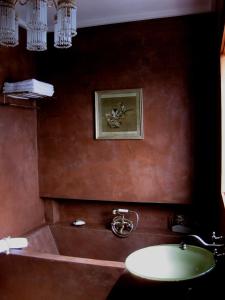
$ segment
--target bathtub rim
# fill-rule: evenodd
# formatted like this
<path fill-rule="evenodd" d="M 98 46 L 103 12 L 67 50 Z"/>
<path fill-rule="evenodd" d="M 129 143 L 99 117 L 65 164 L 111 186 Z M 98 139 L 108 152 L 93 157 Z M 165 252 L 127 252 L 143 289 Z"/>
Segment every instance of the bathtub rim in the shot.
<path fill-rule="evenodd" d="M 31 257 L 45 260 L 49 260 L 55 262 L 59 262 L 61 261 L 69 263 L 75 263 L 93 265 L 105 267 L 110 267 L 124 269 L 125 271 L 125 263 L 123 262 L 106 260 L 102 260 L 89 258 L 77 257 L 61 255 L 57 254 L 43 253 L 35 251 L 27 250 L 11 250 L 9 255 L 15 255 L 27 257 Z"/>

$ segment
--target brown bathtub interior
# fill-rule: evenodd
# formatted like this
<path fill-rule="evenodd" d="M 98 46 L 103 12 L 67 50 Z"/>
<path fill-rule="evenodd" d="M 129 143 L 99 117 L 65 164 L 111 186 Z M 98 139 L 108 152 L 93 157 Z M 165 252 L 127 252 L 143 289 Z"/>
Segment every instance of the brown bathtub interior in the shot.
<path fill-rule="evenodd" d="M 132 232 L 128 238 L 119 238 L 113 234 L 111 230 L 105 229 L 101 227 L 93 226 L 75 227 L 68 224 L 54 224 L 41 227 L 27 235 L 29 245 L 25 252 L 32 251 L 42 253 L 46 253 L 65 256 L 86 258 L 100 260 L 106 260 L 120 262 L 124 262 L 127 256 L 132 252 L 143 247 L 164 243 L 175 243 L 181 240 L 180 236 L 171 232 L 171 233 L 161 231 L 153 234 L 143 231 Z"/>

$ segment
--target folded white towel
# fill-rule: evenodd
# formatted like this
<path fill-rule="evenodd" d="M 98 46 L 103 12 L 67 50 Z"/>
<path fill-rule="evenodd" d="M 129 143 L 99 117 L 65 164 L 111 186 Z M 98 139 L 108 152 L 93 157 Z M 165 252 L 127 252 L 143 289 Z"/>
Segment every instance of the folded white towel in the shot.
<path fill-rule="evenodd" d="M 54 93 L 54 90 L 49 91 L 51 90 L 37 89 L 32 88 L 18 89 L 7 89 L 3 88 L 3 93 L 9 94 L 10 93 L 24 93 L 22 92 L 29 93 L 34 93 L 47 96 L 51 97 Z"/>
<path fill-rule="evenodd" d="M 3 93 L 12 93 L 25 92 L 39 94 L 43 96 L 47 96 L 51 97 L 54 93 L 54 88 L 51 84 L 39 81 L 35 79 L 28 79 L 30 80 L 26 80 L 18 82 L 11 83 L 7 82 L 4 83 L 3 89 Z"/>
<path fill-rule="evenodd" d="M 1 239 L 0 242 L 0 253 L 4 253 L 4 252 L 8 254 L 10 249 L 19 249 L 24 248 L 28 246 L 28 242 L 27 238 L 16 238 L 6 237 L 8 238 Z"/>
<path fill-rule="evenodd" d="M 33 88 L 37 88 L 47 90 L 52 90 L 55 88 L 52 86 L 48 86 L 36 84 L 32 84 L 32 83 L 25 85 L 11 84 L 6 84 L 5 82 L 4 87 L 6 89 L 18 89 L 22 90 L 20 89 Z"/>
<path fill-rule="evenodd" d="M 50 84 L 45 82 L 39 81 L 35 79 L 29 79 L 27 80 L 16 82 L 11 83 L 7 82 L 4 83 L 5 86 L 25 86 L 30 85 L 40 87 L 45 87 L 50 88 L 54 86 Z"/>

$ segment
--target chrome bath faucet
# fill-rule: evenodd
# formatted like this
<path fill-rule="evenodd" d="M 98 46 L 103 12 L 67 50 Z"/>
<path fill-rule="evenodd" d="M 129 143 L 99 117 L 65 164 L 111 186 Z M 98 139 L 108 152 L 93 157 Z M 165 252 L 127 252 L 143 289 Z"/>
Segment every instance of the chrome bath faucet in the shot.
<path fill-rule="evenodd" d="M 131 210 L 118 208 L 120 209 L 114 209 L 112 212 L 113 215 L 115 215 L 111 223 L 111 227 L 112 231 L 116 236 L 121 237 L 128 237 L 129 234 L 134 230 L 135 230 L 138 224 L 139 220 L 139 216 L 137 212 Z M 134 215 L 135 216 L 135 220 L 130 219 L 133 217 L 130 215 Z"/>

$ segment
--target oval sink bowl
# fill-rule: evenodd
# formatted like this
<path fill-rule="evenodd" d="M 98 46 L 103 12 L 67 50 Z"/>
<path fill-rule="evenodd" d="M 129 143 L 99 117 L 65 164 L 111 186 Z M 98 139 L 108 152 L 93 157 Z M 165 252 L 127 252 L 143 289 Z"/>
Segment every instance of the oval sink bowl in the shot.
<path fill-rule="evenodd" d="M 126 269 L 132 274 L 141 278 L 157 281 L 174 282 L 188 280 L 202 276 L 212 270 L 215 266 L 215 260 L 213 255 L 210 251 L 200 247 L 189 245 L 188 244 L 186 249 L 181 249 L 179 244 L 167 244 L 161 245 L 152 246 L 140 249 L 130 254 L 125 261 Z"/>

